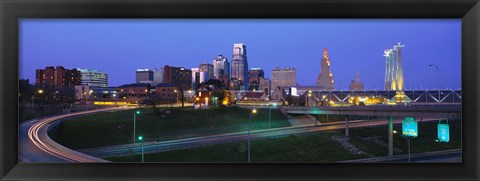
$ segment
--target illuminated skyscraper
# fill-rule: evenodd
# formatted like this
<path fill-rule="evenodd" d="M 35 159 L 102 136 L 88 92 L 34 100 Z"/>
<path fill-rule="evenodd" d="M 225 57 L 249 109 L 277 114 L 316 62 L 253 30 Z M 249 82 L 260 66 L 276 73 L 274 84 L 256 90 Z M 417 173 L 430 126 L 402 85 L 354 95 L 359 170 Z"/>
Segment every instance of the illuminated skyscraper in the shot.
<path fill-rule="evenodd" d="M 328 53 L 326 48 L 324 48 L 322 60 L 321 58 L 321 65 L 320 69 L 321 69 L 320 73 L 317 79 L 317 85 L 320 89 L 327 90 L 334 90 L 334 80 L 333 75 L 330 68 L 330 60 L 328 56 Z"/>
<path fill-rule="evenodd" d="M 238 89 L 245 90 L 248 86 L 248 67 L 247 54 L 246 45 L 242 43 L 236 43 L 235 45 L 234 43 L 233 53 L 233 57 L 231 63 L 231 84 L 233 84 L 233 88 L 231 85 L 231 89 Z"/>
<path fill-rule="evenodd" d="M 402 63 L 402 49 L 405 45 L 398 44 L 392 49 L 388 49 L 384 51 L 384 55 L 386 58 L 386 62 L 385 85 L 385 90 L 390 91 L 396 91 L 395 97 L 393 98 L 395 102 L 407 102 L 412 101 L 405 95 L 404 90 L 403 68 Z"/>

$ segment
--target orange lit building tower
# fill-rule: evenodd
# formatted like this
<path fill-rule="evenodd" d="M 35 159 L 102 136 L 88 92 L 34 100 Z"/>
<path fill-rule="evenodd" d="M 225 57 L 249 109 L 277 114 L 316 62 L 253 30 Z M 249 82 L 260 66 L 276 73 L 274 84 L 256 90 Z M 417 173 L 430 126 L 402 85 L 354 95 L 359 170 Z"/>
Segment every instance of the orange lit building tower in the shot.
<path fill-rule="evenodd" d="M 334 90 L 334 80 L 333 75 L 330 68 L 331 64 L 330 65 L 330 60 L 328 56 L 328 53 L 326 48 L 324 48 L 322 60 L 321 58 L 321 66 L 320 68 L 321 70 L 317 80 L 317 85 L 320 89 L 327 90 Z"/>

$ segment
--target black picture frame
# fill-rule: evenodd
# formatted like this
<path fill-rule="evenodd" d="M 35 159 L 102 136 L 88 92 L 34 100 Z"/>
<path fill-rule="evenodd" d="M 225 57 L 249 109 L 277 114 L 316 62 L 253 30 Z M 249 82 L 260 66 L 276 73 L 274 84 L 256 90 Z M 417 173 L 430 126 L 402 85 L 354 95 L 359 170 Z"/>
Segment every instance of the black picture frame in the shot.
<path fill-rule="evenodd" d="M 480 4 L 478 0 L 305 0 L 294 1 L 266 0 L 145 0 L 138 1 L 132 0 L 119 1 L 89 0 L 80 1 L 75 0 L 0 0 L 0 24 L 1 28 L 0 47 L 0 136 L 0 180 L 7 180 L 213 180 L 297 180 L 301 179 L 318 180 L 479 180 L 479 157 L 480 149 L 479 105 L 480 19 Z M 240 163 L 230 164 L 202 163 L 149 163 L 145 164 L 129 163 L 77 163 L 73 164 L 53 163 L 18 163 L 18 105 L 17 96 L 18 92 L 19 18 L 388 18 L 462 18 L 462 93 L 465 98 L 462 102 L 462 163 L 436 163 L 414 164 L 377 163 L 289 164 L 244 164 Z"/>

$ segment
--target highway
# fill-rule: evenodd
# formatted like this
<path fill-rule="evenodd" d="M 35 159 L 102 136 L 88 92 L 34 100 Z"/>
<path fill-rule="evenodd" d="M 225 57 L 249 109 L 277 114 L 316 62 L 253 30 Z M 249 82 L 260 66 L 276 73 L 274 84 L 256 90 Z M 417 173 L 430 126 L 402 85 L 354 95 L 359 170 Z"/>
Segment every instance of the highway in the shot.
<path fill-rule="evenodd" d="M 52 140 L 47 134 L 49 129 L 52 125 L 60 123 L 63 119 L 71 117 L 101 112 L 116 111 L 130 109 L 126 107 L 116 107 L 110 108 L 80 112 L 28 121 L 19 126 L 19 162 L 38 162 L 42 163 L 51 162 L 109 162 L 101 158 L 116 156 L 125 156 L 129 154 L 131 150 L 137 154 L 141 154 L 141 143 L 120 145 L 96 148 L 80 150 L 72 150 L 61 145 Z M 145 153 L 161 152 L 189 148 L 225 143 L 243 141 L 247 139 L 247 132 L 238 132 L 236 133 L 230 133 L 182 139 L 158 142 L 144 142 L 144 149 Z M 309 125 L 278 128 L 251 131 L 251 139 L 260 139 L 280 137 L 295 134 L 337 130 L 346 128 L 344 122 L 334 122 L 330 123 L 324 123 L 317 126 Z M 387 120 L 352 120 L 348 126 L 351 128 L 377 126 L 389 124 Z M 394 120 L 395 124 L 401 123 L 401 120 Z M 439 119 L 425 119 L 422 121 L 437 120 Z"/>
<path fill-rule="evenodd" d="M 84 112 L 80 112 L 63 115 L 59 115 L 51 117 L 31 120 L 23 123 L 19 126 L 19 162 L 38 162 L 42 163 L 59 162 L 108 162 L 106 160 L 90 156 L 67 148 L 57 143 L 50 138 L 47 133 L 50 126 L 59 123 L 63 119 L 70 117 L 102 112 L 130 109 L 126 107 L 113 107 L 115 108 L 98 109 Z"/>
<path fill-rule="evenodd" d="M 149 153 L 162 152 L 181 149 L 192 148 L 210 145 L 233 142 L 243 141 L 247 139 L 247 132 L 240 132 L 236 133 L 231 133 L 189 138 L 158 142 L 144 142 L 144 152 Z M 316 132 L 337 130 L 346 128 L 344 122 L 335 122 L 333 123 L 326 123 L 320 124 L 316 127 L 312 125 L 294 127 L 278 128 L 263 130 L 259 130 L 251 131 L 251 139 L 260 139 L 280 137 L 292 134 L 296 134 Z M 141 154 L 141 143 L 136 143 L 135 145 L 131 144 L 120 145 L 97 148 L 78 150 L 77 151 L 93 156 L 101 158 L 116 156 L 125 156 L 129 154 L 130 150 L 137 154 Z M 351 128 L 375 126 L 385 125 L 389 124 L 387 120 L 378 120 L 372 121 L 356 120 L 354 121 L 350 121 L 349 127 Z M 394 124 L 398 124 L 402 122 L 399 118 L 398 120 L 394 120 Z M 424 119 L 421 121 L 435 121 L 439 119 Z M 387 128 L 384 129 L 387 133 Z"/>

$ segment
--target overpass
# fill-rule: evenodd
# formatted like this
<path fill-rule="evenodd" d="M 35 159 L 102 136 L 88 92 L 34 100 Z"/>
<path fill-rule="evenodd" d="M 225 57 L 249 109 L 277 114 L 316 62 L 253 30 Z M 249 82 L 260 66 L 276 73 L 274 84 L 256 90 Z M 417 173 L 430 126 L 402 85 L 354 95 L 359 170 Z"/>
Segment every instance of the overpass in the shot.
<path fill-rule="evenodd" d="M 451 119 L 460 117 L 461 112 L 461 104 L 432 104 L 430 105 L 410 105 L 406 106 L 402 105 L 384 105 L 362 106 L 343 106 L 333 107 L 329 106 L 309 107 L 289 107 L 285 106 L 281 108 L 284 113 L 291 114 L 302 114 L 323 115 L 327 114 L 332 115 L 356 115 L 363 116 L 404 117 L 415 117 L 419 118 L 426 117 L 432 117 L 447 118 Z"/>
<path fill-rule="evenodd" d="M 381 116 L 388 117 L 388 138 L 389 156 L 393 156 L 393 117 L 411 117 L 423 119 L 427 117 L 431 117 L 443 119 L 461 118 L 461 104 L 430 104 L 428 105 L 384 105 L 362 106 L 356 106 L 334 107 L 329 106 L 309 107 L 294 107 L 282 106 L 280 109 L 287 114 L 310 114 L 316 116 L 315 126 L 317 126 L 318 115 L 327 115 L 331 114 L 336 115 L 345 115 L 345 135 L 349 136 L 349 115 L 374 116 Z"/>

